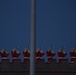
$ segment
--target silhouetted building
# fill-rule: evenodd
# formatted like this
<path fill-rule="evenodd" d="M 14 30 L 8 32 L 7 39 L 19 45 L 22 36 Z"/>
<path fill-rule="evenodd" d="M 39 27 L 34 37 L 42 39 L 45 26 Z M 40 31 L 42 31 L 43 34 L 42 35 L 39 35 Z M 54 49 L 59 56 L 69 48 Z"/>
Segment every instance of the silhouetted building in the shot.
<path fill-rule="evenodd" d="M 64 60 L 60 63 L 55 61 L 57 60 L 56 59 L 52 59 L 49 63 L 44 61 L 44 59 L 41 59 L 38 63 L 34 63 L 36 64 L 36 75 L 76 75 L 76 62 L 72 63 L 68 62 L 68 59 L 62 59 Z M 29 72 L 30 68 L 30 61 L 29 60 L 26 62 L 21 62 L 21 60 L 19 59 L 14 60 L 14 62 L 9 62 L 9 59 L 2 59 L 0 63 L 0 75 L 29 75 L 30 73 L 29 74 L 30 70 Z"/>

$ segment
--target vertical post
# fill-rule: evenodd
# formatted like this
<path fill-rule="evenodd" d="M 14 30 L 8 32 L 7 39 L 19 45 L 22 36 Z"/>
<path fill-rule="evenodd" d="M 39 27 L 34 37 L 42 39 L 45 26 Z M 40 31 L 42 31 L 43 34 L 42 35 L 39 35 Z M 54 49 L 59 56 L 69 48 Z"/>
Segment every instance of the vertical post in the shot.
<path fill-rule="evenodd" d="M 31 0 L 31 44 L 30 48 L 31 46 L 30 59 L 30 75 L 35 75 L 35 56 L 36 44 L 36 0 Z"/>

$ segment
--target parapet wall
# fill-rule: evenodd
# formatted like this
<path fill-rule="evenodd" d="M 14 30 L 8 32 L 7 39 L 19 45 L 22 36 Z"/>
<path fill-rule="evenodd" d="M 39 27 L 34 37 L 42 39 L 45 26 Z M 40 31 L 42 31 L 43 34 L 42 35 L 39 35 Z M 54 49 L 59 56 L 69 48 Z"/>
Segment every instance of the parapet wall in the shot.
<path fill-rule="evenodd" d="M 41 59 L 38 63 L 34 63 L 36 64 L 36 75 L 76 75 L 76 62 L 74 63 L 72 63 L 68 62 L 68 59 L 65 59 L 61 62 L 63 63 L 56 62 L 56 59 L 51 60 L 50 63 L 46 62 L 45 63 L 43 58 L 42 61 Z M 10 62 L 9 63 L 9 59 L 2 59 L 0 63 L 0 75 L 29 75 L 30 70 L 29 72 L 30 68 L 30 61 L 28 60 L 25 64 L 23 61 L 22 63 L 20 59 L 16 59 L 14 63 Z"/>

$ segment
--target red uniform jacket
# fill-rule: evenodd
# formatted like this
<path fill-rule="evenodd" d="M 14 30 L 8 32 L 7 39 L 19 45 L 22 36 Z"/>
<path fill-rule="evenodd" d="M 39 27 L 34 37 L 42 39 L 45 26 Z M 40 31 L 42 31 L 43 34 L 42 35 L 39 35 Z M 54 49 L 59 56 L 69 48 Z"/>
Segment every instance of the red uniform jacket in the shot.
<path fill-rule="evenodd" d="M 7 58 L 9 55 L 9 53 L 2 51 L 4 52 L 0 52 L 0 57 L 1 55 L 2 59 L 7 59 Z"/>
<path fill-rule="evenodd" d="M 46 54 L 48 58 L 48 62 L 50 62 L 52 58 L 52 57 L 56 55 L 55 53 L 51 51 L 47 51 Z"/>
<path fill-rule="evenodd" d="M 42 56 L 44 55 L 44 52 L 40 51 L 37 51 L 36 54 L 36 62 L 38 62 L 41 58 L 42 60 Z"/>
<path fill-rule="evenodd" d="M 76 59 L 76 54 L 73 50 L 71 53 L 70 51 L 71 60 L 69 61 L 74 62 Z"/>
<path fill-rule="evenodd" d="M 20 55 L 20 53 L 18 53 L 15 51 L 11 51 L 12 59 L 12 61 L 13 63 L 16 58 L 17 60 Z"/>
<path fill-rule="evenodd" d="M 67 54 L 67 53 L 62 52 L 58 52 L 59 60 L 59 62 L 63 62 L 62 61 Z"/>
<path fill-rule="evenodd" d="M 26 51 L 25 53 L 23 50 L 24 62 L 26 62 L 29 58 L 30 60 L 30 52 Z"/>

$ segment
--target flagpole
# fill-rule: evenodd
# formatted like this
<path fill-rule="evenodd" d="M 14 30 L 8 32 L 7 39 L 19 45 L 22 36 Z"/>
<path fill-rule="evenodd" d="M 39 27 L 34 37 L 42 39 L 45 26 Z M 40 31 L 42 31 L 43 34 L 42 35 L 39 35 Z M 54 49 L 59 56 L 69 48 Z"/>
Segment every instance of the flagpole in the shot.
<path fill-rule="evenodd" d="M 35 75 L 35 56 L 36 44 L 36 0 L 31 0 L 31 43 L 29 44 L 31 44 L 30 48 L 31 46 L 30 59 L 30 75 Z"/>

